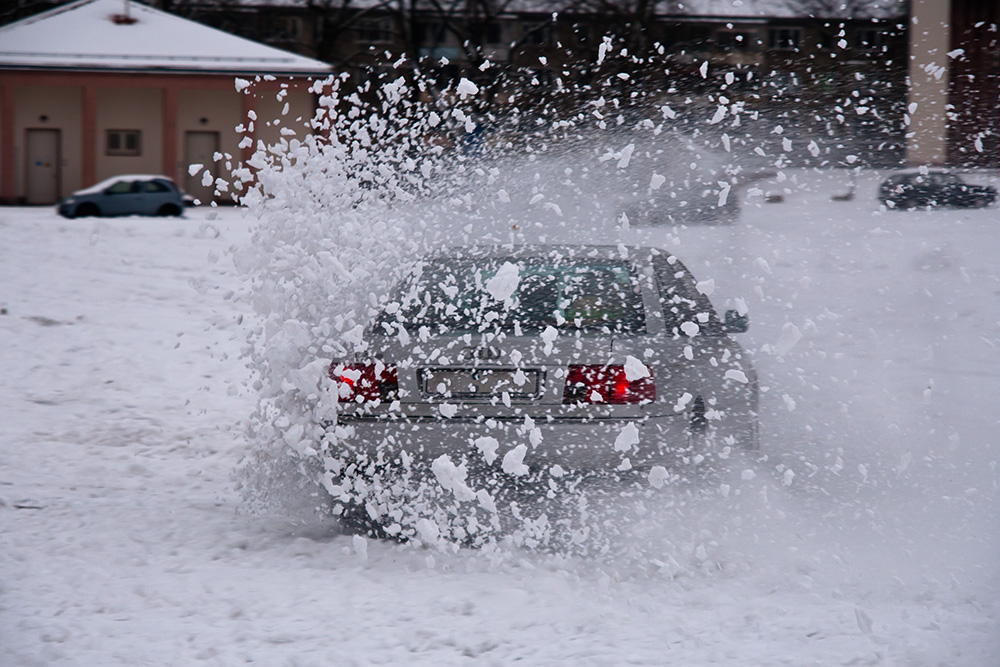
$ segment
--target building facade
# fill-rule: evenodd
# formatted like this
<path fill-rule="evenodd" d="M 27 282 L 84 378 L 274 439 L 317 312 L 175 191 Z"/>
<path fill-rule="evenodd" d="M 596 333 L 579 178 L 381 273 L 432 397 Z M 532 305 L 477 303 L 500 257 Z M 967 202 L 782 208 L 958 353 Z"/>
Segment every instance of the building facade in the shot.
<path fill-rule="evenodd" d="M 316 105 L 313 82 L 330 74 L 330 65 L 254 43 L 139 4 L 131 4 L 129 15 L 120 14 L 123 4 L 117 0 L 82 0 L 0 28 L 0 200 L 4 203 L 51 204 L 67 194 L 111 176 L 127 173 L 160 173 L 168 176 L 201 201 L 225 201 L 232 196 L 215 182 L 249 158 L 259 141 L 269 145 L 289 136 L 308 134 Z M 253 123 L 252 118 L 275 119 Z"/>

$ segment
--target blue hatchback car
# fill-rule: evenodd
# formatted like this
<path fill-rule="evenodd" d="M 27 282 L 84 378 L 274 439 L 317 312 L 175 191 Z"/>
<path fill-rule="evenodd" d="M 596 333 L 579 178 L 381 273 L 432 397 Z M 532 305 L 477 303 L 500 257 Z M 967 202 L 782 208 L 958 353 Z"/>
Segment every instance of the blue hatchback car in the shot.
<path fill-rule="evenodd" d="M 152 215 L 163 216 L 180 216 L 186 203 L 184 195 L 170 178 L 160 175 L 123 175 L 107 179 L 88 188 L 77 191 L 62 200 L 58 207 L 59 214 L 69 218 L 99 216 Z"/>

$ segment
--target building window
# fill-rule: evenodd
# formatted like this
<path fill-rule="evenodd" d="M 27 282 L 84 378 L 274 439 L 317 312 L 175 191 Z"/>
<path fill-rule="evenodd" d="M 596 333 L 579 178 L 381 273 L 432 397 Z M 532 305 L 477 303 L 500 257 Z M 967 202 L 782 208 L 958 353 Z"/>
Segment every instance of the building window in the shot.
<path fill-rule="evenodd" d="M 882 51 L 886 50 L 889 40 L 889 34 L 883 30 L 875 29 L 863 29 L 856 32 L 856 47 L 860 50 L 875 50 Z"/>
<path fill-rule="evenodd" d="M 500 45 L 503 41 L 503 27 L 500 23 L 492 22 L 486 25 L 485 34 L 485 44 L 490 45 Z"/>
<path fill-rule="evenodd" d="M 776 50 L 793 50 L 798 49 L 801 41 L 801 28 L 775 28 L 770 30 L 769 37 L 769 48 Z"/>
<path fill-rule="evenodd" d="M 445 32 L 441 23 L 437 22 L 423 22 L 417 24 L 415 28 L 415 37 L 418 44 L 425 45 L 433 42 L 436 43 L 443 42 L 445 38 Z"/>
<path fill-rule="evenodd" d="M 390 44 L 393 40 L 393 33 L 391 20 L 386 19 L 382 20 L 377 20 L 359 21 L 355 28 L 358 42 L 362 44 Z"/>
<path fill-rule="evenodd" d="M 269 34 L 271 41 L 292 40 L 300 40 L 303 35 L 303 24 L 300 17 L 290 16 L 275 16 L 270 19 Z"/>
<path fill-rule="evenodd" d="M 106 139 L 106 154 L 110 156 L 137 156 L 141 155 L 141 130 L 107 130 Z"/>
<path fill-rule="evenodd" d="M 591 25 L 587 24 L 573 24 L 573 30 L 577 43 L 583 45 L 592 43 L 594 39 L 593 36 L 593 31 Z"/>
<path fill-rule="evenodd" d="M 525 44 L 540 46 L 546 46 L 550 44 L 552 40 L 552 29 L 550 21 L 545 23 L 526 23 L 522 25 L 522 39 Z"/>
<path fill-rule="evenodd" d="M 752 33 L 728 31 L 720 31 L 716 33 L 716 46 L 719 51 L 749 51 L 754 44 L 755 38 Z"/>

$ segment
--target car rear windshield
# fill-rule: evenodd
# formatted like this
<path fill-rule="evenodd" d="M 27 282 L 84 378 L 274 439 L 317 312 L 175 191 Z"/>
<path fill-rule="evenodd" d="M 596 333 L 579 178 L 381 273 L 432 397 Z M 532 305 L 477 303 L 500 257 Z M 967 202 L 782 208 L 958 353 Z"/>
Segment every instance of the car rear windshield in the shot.
<path fill-rule="evenodd" d="M 581 330 L 586 332 L 633 333 L 645 331 L 645 317 L 638 283 L 631 265 L 611 260 L 570 258 L 515 258 L 489 257 L 470 259 L 443 259 L 426 262 L 400 292 L 400 296 L 384 310 L 379 323 L 388 331 L 398 324 L 408 329 L 427 327 L 434 333 L 501 331 L 515 334 L 537 332 L 550 326 L 564 330 Z"/>

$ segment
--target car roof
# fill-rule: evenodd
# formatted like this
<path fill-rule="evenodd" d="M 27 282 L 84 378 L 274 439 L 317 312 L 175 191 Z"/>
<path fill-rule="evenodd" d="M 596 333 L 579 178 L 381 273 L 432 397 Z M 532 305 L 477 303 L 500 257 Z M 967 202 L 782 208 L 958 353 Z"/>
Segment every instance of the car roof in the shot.
<path fill-rule="evenodd" d="M 122 181 L 151 180 L 161 180 L 173 183 L 173 179 L 161 174 L 124 174 L 107 178 L 93 185 L 83 189 L 75 191 L 74 194 L 93 194 L 98 193 L 116 183 Z"/>
<path fill-rule="evenodd" d="M 649 246 L 579 245 L 562 244 L 556 245 L 532 244 L 499 244 L 489 245 L 459 246 L 448 248 L 431 256 L 435 259 L 518 258 L 541 257 L 617 260 L 629 259 L 650 262 L 653 257 L 660 256 L 667 258 L 674 257 L 673 253 L 659 248 Z"/>
<path fill-rule="evenodd" d="M 956 173 L 952 169 L 941 167 L 916 167 L 893 172 L 890 176 L 895 177 L 914 175 L 941 174 L 952 174 Z"/>

